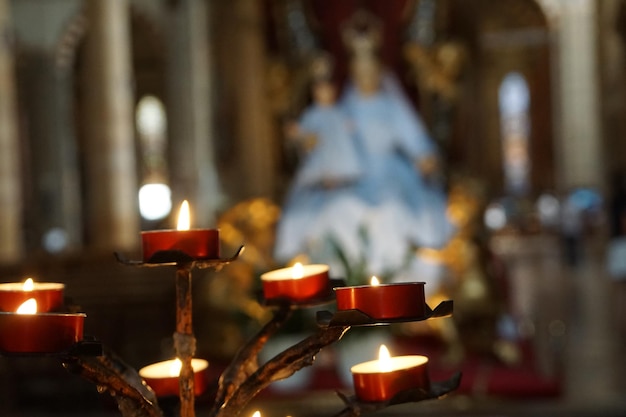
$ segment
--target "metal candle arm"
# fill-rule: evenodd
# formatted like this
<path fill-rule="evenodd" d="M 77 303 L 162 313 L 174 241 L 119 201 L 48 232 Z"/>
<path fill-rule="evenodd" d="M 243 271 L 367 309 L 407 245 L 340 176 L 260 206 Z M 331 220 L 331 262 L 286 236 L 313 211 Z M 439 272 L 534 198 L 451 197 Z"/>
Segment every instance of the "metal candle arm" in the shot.
<path fill-rule="evenodd" d="M 238 387 L 242 385 L 245 380 L 258 370 L 258 354 L 271 336 L 276 333 L 291 316 L 292 310 L 290 304 L 284 303 L 275 311 L 272 319 L 265 324 L 261 330 L 244 345 L 240 348 L 236 355 L 222 374 L 220 378 L 215 401 L 216 408 L 228 402 Z"/>
<path fill-rule="evenodd" d="M 315 333 L 280 353 L 259 368 L 258 361 L 258 354 L 268 339 L 278 331 L 291 317 L 292 306 L 287 303 L 280 305 L 274 312 L 272 319 L 253 337 L 242 347 L 220 377 L 216 398 L 209 412 L 209 417 L 237 417 L 256 395 L 273 382 L 287 378 L 303 368 L 312 365 L 318 352 L 339 340 L 351 326 L 347 324 L 343 325 L 320 326 Z M 163 413 L 160 409 L 153 391 L 144 383 L 136 371 L 125 363 L 111 351 L 105 349 L 102 356 L 69 355 L 63 359 L 64 366 L 70 371 L 94 383 L 101 393 L 108 391 L 116 400 L 123 417 L 162 417 Z M 411 390 L 400 393 L 389 401 L 378 403 L 362 403 L 355 397 L 337 393 L 347 406 L 334 417 L 354 417 L 368 414 L 393 405 L 438 398 L 456 389 L 460 382 L 460 373 L 445 381 L 432 383 L 429 391 L 421 390 Z"/>
<path fill-rule="evenodd" d="M 341 338 L 350 327 L 346 326 L 320 327 L 316 333 L 282 352 L 259 368 L 256 356 L 270 336 L 280 329 L 290 316 L 291 308 L 285 304 L 275 312 L 273 317 L 240 351 L 222 375 L 216 399 L 209 413 L 209 417 L 224 417 L 237 416 L 254 397 L 272 382 L 287 378 L 304 367 L 312 365 L 318 352 Z M 64 368 L 94 383 L 100 393 L 109 392 L 116 400 L 120 411 L 123 417 L 163 417 L 163 413 L 160 409 L 153 391 L 146 385 L 136 371 L 107 348 L 101 356 L 68 355 L 63 360 Z M 362 403 L 356 397 L 337 393 L 347 406 L 334 417 L 355 417 L 375 412 L 394 405 L 438 398 L 454 390 L 459 386 L 461 376 L 458 372 L 448 380 L 432 383 L 429 391 L 418 389 L 401 392 L 389 401 L 377 403 Z"/>
<path fill-rule="evenodd" d="M 443 397 L 459 387 L 461 379 L 461 373 L 455 373 L 449 380 L 431 383 L 431 386 L 428 391 L 423 389 L 412 389 L 400 392 L 389 400 L 384 402 L 368 403 L 361 402 L 354 396 L 347 396 L 337 391 L 337 394 L 347 407 L 333 417 L 357 417 L 363 414 L 372 413 L 391 406 L 405 403 L 416 402 Z"/>
<path fill-rule="evenodd" d="M 124 417 L 162 417 L 163 413 L 159 407 L 156 396 L 150 387 L 146 385 L 135 369 L 129 366 L 109 349 L 104 349 L 101 356 L 68 356 L 62 360 L 64 368 L 95 384 L 100 393 L 109 392 L 116 400 L 120 411 Z"/>
<path fill-rule="evenodd" d="M 312 365 L 319 351 L 340 339 L 350 326 L 337 326 L 317 329 L 316 333 L 280 353 L 260 367 L 241 384 L 224 404 L 215 404 L 210 417 L 226 417 L 237 416 L 250 401 L 262 390 L 273 382 L 287 378 L 304 367 Z"/>
<path fill-rule="evenodd" d="M 209 412 L 209 417 L 237 417 L 256 395 L 273 382 L 287 378 L 303 368 L 312 365 L 316 356 L 322 349 L 339 340 L 351 326 L 370 325 L 350 317 L 344 322 L 335 320 L 332 314 L 329 320 L 318 320 L 318 328 L 315 333 L 280 353 L 263 365 L 258 365 L 258 355 L 268 339 L 278 331 L 288 320 L 295 305 L 283 301 L 273 305 L 275 309 L 272 319 L 253 337 L 244 345 L 221 375 L 215 400 Z M 154 392 L 142 381 L 137 372 L 111 352 L 106 350 L 100 357 L 84 357 L 80 355 L 67 355 L 63 365 L 69 370 L 96 384 L 100 392 L 109 391 L 117 400 L 119 409 L 124 417 L 163 417 L 163 413 L 159 407 Z M 116 254 L 119 261 L 128 265 L 141 266 L 176 265 L 177 304 L 176 331 L 174 338 L 177 354 L 183 363 L 180 378 L 182 388 L 180 417 L 195 417 L 191 360 L 195 352 L 195 339 L 192 329 L 191 273 L 193 268 L 213 268 L 217 270 L 236 259 L 243 249 L 242 246 L 233 257 L 221 260 L 195 261 L 181 258 L 179 253 L 169 253 L 162 263 L 146 263 L 125 260 Z M 457 388 L 460 382 L 460 373 L 449 380 L 431 384 L 430 391 L 418 390 L 402 392 L 387 402 L 371 404 L 361 403 L 354 397 L 348 397 L 339 393 L 347 406 L 336 417 L 352 417 L 371 412 L 396 404 L 438 398 Z M 445 302 L 433 310 L 428 307 L 426 316 L 414 319 L 421 320 L 452 314 L 452 302 Z"/>
<path fill-rule="evenodd" d="M 186 263 L 177 265 L 176 276 L 176 332 L 174 335 L 174 344 L 176 352 L 176 356 L 180 359 L 182 365 L 179 376 L 180 394 L 180 417 L 195 417 L 194 405 L 195 403 L 194 388 L 194 375 L 192 367 L 192 359 L 195 353 L 196 345 L 196 340 L 193 334 L 192 317 L 192 273 L 193 263 Z"/>

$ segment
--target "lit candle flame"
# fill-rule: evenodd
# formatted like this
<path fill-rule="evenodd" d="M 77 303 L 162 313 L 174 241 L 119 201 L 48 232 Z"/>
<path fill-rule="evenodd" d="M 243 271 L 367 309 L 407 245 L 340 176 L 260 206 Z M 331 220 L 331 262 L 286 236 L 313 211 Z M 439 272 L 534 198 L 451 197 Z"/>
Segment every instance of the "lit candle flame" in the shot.
<path fill-rule="evenodd" d="M 376 276 L 372 276 L 371 278 L 370 285 L 373 286 L 379 286 L 380 284 L 380 282 Z"/>
<path fill-rule="evenodd" d="M 28 292 L 33 291 L 34 287 L 34 282 L 32 278 L 27 278 L 23 284 L 23 291 Z"/>
<path fill-rule="evenodd" d="M 390 372 L 391 370 L 391 357 L 388 348 L 383 344 L 382 344 L 379 349 L 379 367 L 381 372 Z"/>
<path fill-rule="evenodd" d="M 258 410 L 254 412 L 252 416 L 253 417 L 261 417 L 261 415 L 260 410 L 259 412 Z"/>
<path fill-rule="evenodd" d="M 299 262 L 292 267 L 292 278 L 297 279 L 303 278 L 304 274 L 304 269 L 303 265 Z"/>
<path fill-rule="evenodd" d="M 175 377 L 179 376 L 182 368 L 182 361 L 178 358 L 176 358 L 171 364 L 169 369 L 169 373 L 170 377 Z"/>
<path fill-rule="evenodd" d="M 177 230 L 190 230 L 190 213 L 188 201 L 184 200 L 181 205 L 179 213 L 177 226 Z"/>
<path fill-rule="evenodd" d="M 16 309 L 17 314 L 32 315 L 37 313 L 37 303 L 36 299 L 32 298 L 30 298 L 20 305 L 17 310 Z"/>

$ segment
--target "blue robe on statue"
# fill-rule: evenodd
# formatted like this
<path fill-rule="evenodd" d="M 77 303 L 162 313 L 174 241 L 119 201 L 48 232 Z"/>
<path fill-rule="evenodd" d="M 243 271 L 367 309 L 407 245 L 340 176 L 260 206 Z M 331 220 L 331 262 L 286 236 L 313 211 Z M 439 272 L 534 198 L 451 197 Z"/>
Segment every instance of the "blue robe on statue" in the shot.
<path fill-rule="evenodd" d="M 408 251 L 412 246 L 441 247 L 447 243 L 454 230 L 446 215 L 447 201 L 441 186 L 435 179 L 422 177 L 417 165 L 420 159 L 436 156 L 436 149 L 417 113 L 392 76 L 388 74 L 383 77 L 382 86 L 378 92 L 364 97 L 353 85 L 347 88 L 341 103 L 347 116 L 354 122 L 358 147 L 362 150 L 362 161 L 367 170 L 357 186 L 357 192 L 362 200 L 369 205 L 369 215 L 366 219 L 366 227 L 370 241 L 368 259 L 371 273 L 382 273 L 402 268 Z"/>
<path fill-rule="evenodd" d="M 315 187 L 330 184 L 339 184 L 354 181 L 363 174 L 354 141 L 351 135 L 349 123 L 342 111 L 335 106 L 322 106 L 315 104 L 304 112 L 299 123 L 299 129 L 303 135 L 311 134 L 316 137 L 315 147 L 305 157 L 295 179 L 295 187 Z"/>
<path fill-rule="evenodd" d="M 328 216 L 326 209 L 336 200 L 342 200 L 354 183 L 363 173 L 360 157 L 356 148 L 349 121 L 337 106 L 322 106 L 315 104 L 306 110 L 301 117 L 298 125 L 300 136 L 314 135 L 316 141 L 314 148 L 305 155 L 290 188 L 277 231 L 275 255 L 278 260 L 286 261 L 302 253 L 317 253 L 322 245 L 320 241 L 331 235 L 335 236 L 344 225 L 336 224 Z"/>
<path fill-rule="evenodd" d="M 316 170 L 324 165 L 320 162 L 304 166 L 293 182 L 279 225 L 275 253 L 278 260 L 287 260 L 300 253 L 308 254 L 312 260 L 339 267 L 333 248 L 327 244 L 331 237 L 341 248 L 350 262 L 359 262 L 364 259 L 369 274 L 386 275 L 396 273 L 407 265 L 407 257 L 414 246 L 440 247 L 446 244 L 454 230 L 446 215 L 446 198 L 440 185 L 433 179 L 423 177 L 417 166 L 418 160 L 436 155 L 436 150 L 418 115 L 391 75 L 384 75 L 381 90 L 367 96 L 361 95 L 354 86 L 348 86 L 339 104 L 343 114 L 351 122 L 359 160 L 360 174 L 354 182 L 331 188 L 311 187 L 305 178 L 323 178 L 325 173 Z M 343 158 L 351 158 L 355 155 L 341 148 L 342 140 L 329 141 L 329 148 L 319 151 L 332 155 L 333 165 L 342 164 Z"/>

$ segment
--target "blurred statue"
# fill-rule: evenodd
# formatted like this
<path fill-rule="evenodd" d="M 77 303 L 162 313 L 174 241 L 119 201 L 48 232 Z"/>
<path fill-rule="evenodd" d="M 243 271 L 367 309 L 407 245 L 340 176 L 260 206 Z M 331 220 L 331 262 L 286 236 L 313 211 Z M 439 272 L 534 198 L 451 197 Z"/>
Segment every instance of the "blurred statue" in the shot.
<path fill-rule="evenodd" d="M 363 151 L 363 162 L 368 168 L 359 185 L 359 196 L 369 204 L 368 231 L 372 238 L 371 252 L 368 257 L 372 263 L 373 272 L 383 272 L 387 269 L 398 269 L 412 246 L 440 247 L 445 245 L 453 230 L 445 214 L 446 198 L 439 183 L 438 170 L 439 155 L 421 119 L 408 99 L 394 76 L 383 68 L 377 55 L 380 40 L 380 28 L 374 17 L 367 14 L 356 14 L 346 27 L 343 38 L 351 51 L 351 81 L 344 94 L 342 105 L 355 125 L 356 136 L 359 146 Z"/>
<path fill-rule="evenodd" d="M 312 90 L 313 104 L 305 110 L 299 122 L 288 127 L 287 138 L 299 142 L 305 153 L 301 166 L 294 182 L 299 186 L 332 188 L 337 185 L 354 181 L 362 175 L 362 168 L 359 162 L 350 124 L 345 114 L 336 104 L 337 91 L 331 77 L 332 67 L 331 59 L 328 55 L 322 54 L 313 62 L 313 77 Z"/>
<path fill-rule="evenodd" d="M 290 189 L 277 233 L 277 243 L 275 252 L 278 259 L 289 259 L 307 250 L 322 230 L 339 226 L 333 220 L 322 215 L 326 206 L 331 205 L 347 191 L 351 185 L 364 174 L 354 139 L 351 125 L 345 114 L 336 104 L 336 88 L 332 81 L 332 64 L 328 54 L 321 54 L 313 61 L 311 90 L 313 102 L 304 112 L 298 122 L 288 124 L 286 131 L 287 139 L 299 149 L 301 163 Z M 334 218 L 341 219 L 341 215 Z"/>
<path fill-rule="evenodd" d="M 307 172 L 314 160 L 305 158 L 295 178 L 279 224 L 275 254 L 279 260 L 286 261 L 303 252 L 314 261 L 324 262 L 343 270 L 344 275 L 359 275 L 361 279 L 372 274 L 391 277 L 405 267 L 414 247 L 440 247 L 446 244 L 454 229 L 446 216 L 446 198 L 439 181 L 437 151 L 417 113 L 407 98 L 393 75 L 384 70 L 377 55 L 380 42 L 380 25 L 376 18 L 364 12 L 358 12 L 344 27 L 344 40 L 351 53 L 351 77 L 338 106 L 332 106 L 333 115 L 344 122 L 336 124 L 347 128 L 322 130 L 304 129 L 307 115 L 319 111 L 319 102 L 306 109 L 297 131 L 315 135 L 305 143 L 313 144 L 307 158 L 314 158 L 317 151 L 333 155 L 331 166 L 324 173 L 312 168 L 313 174 Z M 341 181 L 304 181 L 303 178 L 323 178 L 349 169 L 350 175 L 341 176 Z M 356 166 L 353 157 L 358 157 Z"/>

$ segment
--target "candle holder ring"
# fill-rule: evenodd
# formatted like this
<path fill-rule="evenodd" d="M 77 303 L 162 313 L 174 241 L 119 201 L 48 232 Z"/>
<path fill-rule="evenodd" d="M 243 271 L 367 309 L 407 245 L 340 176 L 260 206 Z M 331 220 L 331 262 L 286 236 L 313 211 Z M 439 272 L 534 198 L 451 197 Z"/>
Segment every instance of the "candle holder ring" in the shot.
<path fill-rule="evenodd" d="M 390 324 L 417 321 L 421 321 L 429 319 L 450 316 L 453 311 L 453 300 L 446 300 L 437 305 L 433 310 L 425 303 L 425 312 L 422 316 L 384 319 L 373 318 L 367 314 L 357 309 L 345 310 L 340 310 L 335 312 L 325 311 L 318 311 L 316 314 L 316 319 L 318 326 L 322 327 L 345 326 L 367 326 L 386 325 Z"/>
<path fill-rule="evenodd" d="M 340 392 L 336 393 L 342 400 L 346 404 L 346 408 L 334 417 L 352 417 L 374 412 L 384 408 L 396 405 L 440 398 L 457 389 L 460 385 L 462 374 L 458 372 L 448 379 L 443 381 L 431 382 L 429 390 L 418 388 L 409 389 L 399 392 L 387 401 L 375 402 L 365 402 L 359 401 L 355 395 L 348 396 Z"/>
<path fill-rule="evenodd" d="M 103 346 L 101 342 L 92 337 L 85 337 L 83 340 L 78 342 L 67 351 L 66 356 L 78 356 L 97 357 L 103 355 Z"/>
<path fill-rule="evenodd" d="M 316 307 L 317 306 L 329 304 L 335 301 L 334 288 L 346 286 L 344 279 L 329 279 L 328 285 L 323 294 L 303 300 L 292 300 L 287 297 L 265 298 L 262 290 L 257 292 L 257 300 L 262 307 L 280 307 L 287 304 L 293 309 Z"/>
<path fill-rule="evenodd" d="M 0 356 L 9 357 L 51 357 L 56 358 L 79 357 L 95 357 L 103 355 L 103 348 L 102 343 L 90 337 L 86 337 L 81 341 L 79 341 L 66 349 L 56 352 L 17 352 L 0 350 Z"/>
<path fill-rule="evenodd" d="M 67 356 L 62 359 L 63 367 L 68 371 L 94 383 L 98 388 L 98 392 L 103 393 L 108 392 L 116 400 L 119 411 L 125 416 L 164 417 L 159 405 L 155 393 L 143 380 L 134 369 L 113 352 L 101 344 L 101 356 Z"/>
<path fill-rule="evenodd" d="M 184 264 L 192 264 L 199 269 L 212 268 L 219 269 L 237 259 L 243 251 L 245 247 L 241 245 L 233 256 L 226 258 L 195 258 L 182 251 L 176 250 L 167 250 L 155 252 L 146 262 L 138 260 L 130 260 L 126 258 L 118 252 L 114 252 L 117 261 L 125 265 L 141 267 L 150 267 L 173 266 Z"/>

